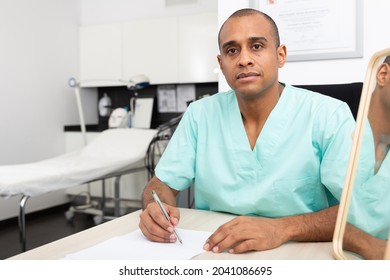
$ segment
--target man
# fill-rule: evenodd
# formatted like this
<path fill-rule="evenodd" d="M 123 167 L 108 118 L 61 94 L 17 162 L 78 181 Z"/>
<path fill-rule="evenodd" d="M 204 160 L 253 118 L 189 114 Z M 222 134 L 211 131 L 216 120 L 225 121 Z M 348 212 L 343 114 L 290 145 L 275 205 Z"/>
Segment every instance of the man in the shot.
<path fill-rule="evenodd" d="M 382 64 L 378 67 L 376 78 L 376 85 L 371 97 L 370 106 L 368 117 L 373 136 L 375 151 L 375 160 L 376 160 L 374 172 L 376 174 L 381 166 L 388 152 L 390 145 L 390 56 L 387 56 Z"/>
<path fill-rule="evenodd" d="M 179 223 L 180 214 L 175 205 L 175 197 L 179 191 L 189 187 L 194 183 L 196 208 L 232 213 L 240 216 L 219 227 L 205 243 L 204 249 L 217 253 L 227 250 L 231 253 L 239 253 L 254 250 L 264 250 L 277 247 L 290 240 L 303 241 L 329 241 L 332 237 L 338 206 L 331 207 L 329 198 L 340 196 L 345 174 L 354 122 L 351 112 L 346 104 L 334 99 L 279 83 L 277 70 L 284 65 L 286 58 L 286 46 L 280 45 L 277 27 L 271 18 L 257 10 L 243 9 L 232 14 L 222 26 L 218 37 L 220 53 L 217 58 L 221 69 L 229 85 L 233 90 L 196 101 L 189 106 L 155 170 L 156 175 L 145 188 L 143 195 L 143 211 L 140 217 L 140 228 L 147 238 L 156 242 L 176 242 L 173 227 Z M 165 219 L 151 195 L 152 189 L 160 196 L 170 217 L 170 223 Z"/>
<path fill-rule="evenodd" d="M 348 216 L 348 223 L 345 230 L 344 241 L 344 249 L 357 253 L 366 259 L 383 259 L 386 245 L 390 230 L 390 176 L 389 172 L 390 168 L 390 157 L 387 155 L 390 147 L 390 56 L 387 56 L 382 64 L 381 63 L 376 71 L 376 82 L 374 90 L 371 95 L 367 121 L 365 124 L 361 147 Z"/>

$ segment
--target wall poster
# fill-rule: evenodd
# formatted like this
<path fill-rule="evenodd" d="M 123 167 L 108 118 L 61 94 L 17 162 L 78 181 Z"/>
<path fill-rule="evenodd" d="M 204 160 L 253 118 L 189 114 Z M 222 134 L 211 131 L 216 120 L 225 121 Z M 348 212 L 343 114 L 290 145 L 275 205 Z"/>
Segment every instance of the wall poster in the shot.
<path fill-rule="evenodd" d="M 272 0 L 258 0 L 256 8 L 271 16 L 275 21 L 278 26 L 281 39 L 281 43 L 287 45 L 287 61 L 298 61 L 328 59 L 336 59 L 362 57 L 363 53 L 363 0 Z"/>

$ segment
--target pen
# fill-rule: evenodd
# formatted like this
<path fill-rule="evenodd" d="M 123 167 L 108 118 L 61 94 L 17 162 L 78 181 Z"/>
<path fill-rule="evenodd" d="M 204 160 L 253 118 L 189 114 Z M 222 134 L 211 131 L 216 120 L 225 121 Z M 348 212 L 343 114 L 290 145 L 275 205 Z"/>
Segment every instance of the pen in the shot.
<path fill-rule="evenodd" d="M 170 219 L 157 194 L 155 191 L 150 192 L 152 193 L 153 198 L 158 205 L 166 219 L 170 222 Z M 181 244 L 183 244 L 182 240 L 179 236 L 175 228 L 176 227 L 173 227 L 174 233 Z"/>

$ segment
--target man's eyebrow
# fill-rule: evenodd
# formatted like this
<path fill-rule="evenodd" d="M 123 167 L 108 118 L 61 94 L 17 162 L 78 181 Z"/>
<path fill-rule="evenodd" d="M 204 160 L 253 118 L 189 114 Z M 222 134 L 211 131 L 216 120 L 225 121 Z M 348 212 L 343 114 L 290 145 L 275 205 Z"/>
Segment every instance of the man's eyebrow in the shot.
<path fill-rule="evenodd" d="M 266 37 L 260 36 L 256 36 L 252 37 L 249 37 L 248 41 L 252 42 L 259 41 L 266 41 L 266 42 L 268 41 Z M 230 40 L 232 41 L 225 42 L 224 45 L 223 43 L 221 49 L 223 49 L 229 46 L 237 44 L 238 43 L 234 40 Z"/>
<path fill-rule="evenodd" d="M 230 40 L 232 41 L 224 42 L 226 43 L 222 44 L 221 49 L 224 49 L 229 46 L 237 44 L 236 43 L 236 41 L 234 40 Z"/>
<path fill-rule="evenodd" d="M 251 37 L 250 36 L 249 41 L 253 41 L 251 42 L 256 41 L 266 41 L 266 42 L 268 41 L 266 37 L 261 36 L 257 37 L 257 36 L 255 37 Z"/>

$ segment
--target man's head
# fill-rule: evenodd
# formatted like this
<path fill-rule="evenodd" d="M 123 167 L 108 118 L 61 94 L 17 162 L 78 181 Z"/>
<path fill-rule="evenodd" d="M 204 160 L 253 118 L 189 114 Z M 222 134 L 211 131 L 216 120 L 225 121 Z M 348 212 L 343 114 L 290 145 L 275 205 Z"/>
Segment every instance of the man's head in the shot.
<path fill-rule="evenodd" d="M 383 63 L 385 63 L 389 65 L 390 67 L 390 55 L 386 57 Z"/>
<path fill-rule="evenodd" d="M 217 58 L 221 69 L 230 87 L 235 90 L 237 94 L 245 98 L 252 98 L 271 90 L 275 90 L 278 86 L 278 69 L 284 66 L 286 55 L 286 49 L 284 45 L 280 45 L 279 33 L 275 22 L 267 15 L 259 11 L 252 9 L 243 9 L 235 12 L 226 20 L 219 31 L 218 38 L 220 53 Z"/>
<path fill-rule="evenodd" d="M 380 115 L 382 119 L 384 115 L 390 117 L 390 56 L 387 56 L 382 63 L 381 63 L 376 71 L 375 82 L 375 87 L 373 91 L 371 96 L 369 116 L 371 122 L 373 118 L 373 114 Z M 388 122 L 383 119 L 384 123 L 381 124 L 382 128 L 384 128 L 385 124 L 388 125 Z"/>
<path fill-rule="evenodd" d="M 264 17 L 267 20 L 271 27 L 275 42 L 275 46 L 278 47 L 280 46 L 280 40 L 279 31 L 277 26 L 273 19 L 271 17 L 264 13 L 254 9 L 247 8 L 245 9 L 238 10 L 231 15 L 230 15 L 228 19 L 236 17 L 241 17 L 255 15 L 260 15 Z M 219 48 L 221 51 L 221 45 L 220 34 L 226 22 L 222 25 L 218 34 L 218 42 Z"/>

